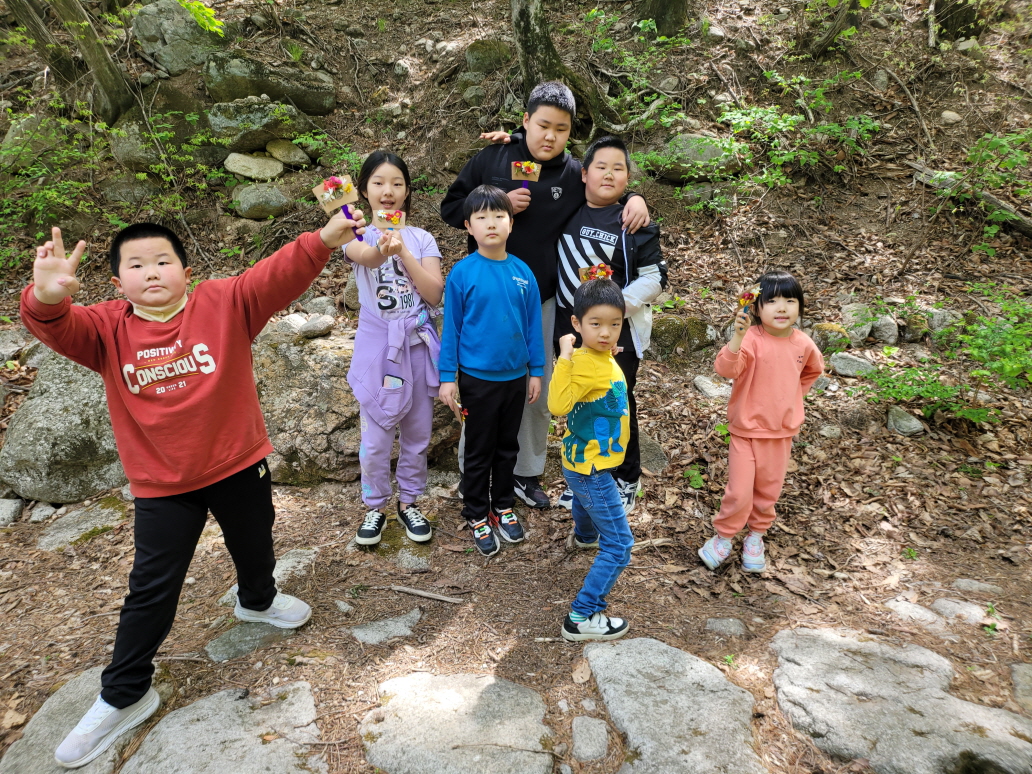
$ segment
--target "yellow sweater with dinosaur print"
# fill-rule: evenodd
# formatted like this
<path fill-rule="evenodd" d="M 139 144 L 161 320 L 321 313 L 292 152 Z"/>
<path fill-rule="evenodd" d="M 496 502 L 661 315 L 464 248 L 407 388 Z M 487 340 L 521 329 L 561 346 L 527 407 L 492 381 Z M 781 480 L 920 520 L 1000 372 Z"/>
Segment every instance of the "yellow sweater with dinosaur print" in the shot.
<path fill-rule="evenodd" d="M 558 358 L 548 390 L 548 408 L 553 415 L 568 415 L 566 433 L 563 439 L 563 466 L 585 475 L 619 466 L 623 462 L 629 435 L 629 414 L 626 383 L 621 369 L 610 353 L 582 347 L 573 351 L 572 359 Z"/>

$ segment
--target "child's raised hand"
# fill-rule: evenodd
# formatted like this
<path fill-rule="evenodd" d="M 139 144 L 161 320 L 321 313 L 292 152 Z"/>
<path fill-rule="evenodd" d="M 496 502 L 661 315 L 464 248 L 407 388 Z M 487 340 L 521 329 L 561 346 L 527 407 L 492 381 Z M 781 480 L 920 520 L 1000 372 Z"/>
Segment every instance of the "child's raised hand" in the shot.
<path fill-rule="evenodd" d="M 751 327 L 751 321 L 749 313 L 744 307 L 738 311 L 734 321 L 735 331 L 735 336 L 744 336 L 749 327 Z"/>
<path fill-rule="evenodd" d="M 528 208 L 531 199 L 530 189 L 521 187 L 507 192 L 508 197 L 512 203 L 514 214 L 520 213 Z"/>
<path fill-rule="evenodd" d="M 388 232 L 381 235 L 380 239 L 378 240 L 377 247 L 383 255 L 388 256 L 399 254 L 404 246 L 400 236 L 392 232 Z"/>
<path fill-rule="evenodd" d="M 320 232 L 321 238 L 325 246 L 332 250 L 354 240 L 356 234 L 364 234 L 366 222 L 361 210 L 354 209 L 350 219 L 340 212 L 334 214 Z"/>
<path fill-rule="evenodd" d="M 52 239 L 37 248 L 33 269 L 34 279 L 34 296 L 41 302 L 47 304 L 56 304 L 80 290 L 80 284 L 75 275 L 78 266 L 86 247 L 86 241 L 79 241 L 70 256 L 65 256 L 65 249 L 60 229 L 55 226 L 52 231 Z"/>
<path fill-rule="evenodd" d="M 576 335 L 571 333 L 563 336 L 559 339 L 560 350 L 559 357 L 572 360 L 572 355 L 575 349 Z"/>
<path fill-rule="evenodd" d="M 494 131 L 480 134 L 480 139 L 488 140 L 492 144 L 509 144 L 511 140 L 509 133 L 504 131 Z"/>

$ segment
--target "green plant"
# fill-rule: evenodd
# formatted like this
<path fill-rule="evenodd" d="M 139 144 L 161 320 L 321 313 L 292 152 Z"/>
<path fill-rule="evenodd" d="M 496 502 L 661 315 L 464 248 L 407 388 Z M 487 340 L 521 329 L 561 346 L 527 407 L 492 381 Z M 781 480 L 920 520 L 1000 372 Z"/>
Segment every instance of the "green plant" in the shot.
<path fill-rule="evenodd" d="M 362 157 L 351 149 L 351 147 L 340 142 L 321 131 L 315 131 L 298 136 L 294 139 L 294 143 L 305 149 L 312 157 L 319 157 L 321 164 L 335 169 L 340 168 L 357 173 L 361 166 Z"/>
<path fill-rule="evenodd" d="M 995 622 L 991 622 L 981 627 L 987 636 L 992 637 L 996 636 L 998 634 L 997 623 Z"/>
<path fill-rule="evenodd" d="M 362 584 L 358 584 L 348 589 L 347 594 L 352 598 L 357 598 L 363 593 L 369 589 L 369 586 Z"/>
<path fill-rule="evenodd" d="M 301 45 L 294 41 L 288 41 L 284 44 L 284 48 L 293 62 L 300 62 L 304 56 L 305 51 Z"/>
<path fill-rule="evenodd" d="M 688 486 L 694 489 L 702 489 L 705 484 L 704 480 L 698 466 L 692 465 L 683 472 L 683 477 L 687 479 Z"/>
<path fill-rule="evenodd" d="M 902 558 L 912 560 L 917 560 L 919 557 L 917 550 L 911 547 L 907 547 L 903 549 Z"/>
<path fill-rule="evenodd" d="M 11 318 L 6 316 L 0 315 L 0 322 L 7 323 L 5 324 L 9 324 L 13 323 Z"/>
<path fill-rule="evenodd" d="M 969 291 L 986 295 L 1001 308 L 999 316 L 980 315 L 970 322 L 960 322 L 955 333 L 961 354 L 974 361 L 982 364 L 981 368 L 972 371 L 972 376 L 981 381 L 998 380 L 1009 387 L 1028 386 L 1032 379 L 1032 303 L 1019 296 L 1011 289 L 1000 287 L 993 283 L 980 283 L 969 286 Z"/>
<path fill-rule="evenodd" d="M 986 613 L 986 617 L 990 617 L 999 619 L 999 616 L 994 604 L 995 603 L 990 602 L 987 606 Z"/>
<path fill-rule="evenodd" d="M 926 417 L 930 417 L 940 410 L 950 412 L 955 416 L 975 422 L 995 421 L 997 411 L 991 409 L 971 406 L 961 399 L 962 388 L 958 385 L 948 383 L 941 378 L 940 367 L 932 365 L 925 365 L 919 367 L 897 368 L 882 366 L 863 375 L 863 381 L 858 389 L 871 403 L 893 402 L 898 403 L 917 403 Z"/>
<path fill-rule="evenodd" d="M 198 25 L 204 30 L 215 34 L 221 37 L 224 37 L 224 23 L 216 18 L 214 11 L 199 0 L 178 0 L 179 4 L 188 11 Z"/>
<path fill-rule="evenodd" d="M 736 662 L 736 654 L 729 654 L 722 657 L 723 663 L 732 669 L 738 669 L 738 665 Z"/>
<path fill-rule="evenodd" d="M 730 444 L 730 433 L 729 428 L 727 424 L 719 424 L 713 429 L 718 435 L 726 444 Z"/>

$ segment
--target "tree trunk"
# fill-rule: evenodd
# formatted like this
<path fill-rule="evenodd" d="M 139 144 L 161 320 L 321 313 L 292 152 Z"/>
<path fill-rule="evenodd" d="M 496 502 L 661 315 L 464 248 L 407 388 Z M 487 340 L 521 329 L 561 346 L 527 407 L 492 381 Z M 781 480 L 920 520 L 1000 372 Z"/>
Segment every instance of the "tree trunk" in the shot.
<path fill-rule="evenodd" d="M 78 76 L 70 53 L 67 48 L 57 41 L 47 27 L 37 6 L 30 0 L 8 0 L 8 6 L 19 24 L 25 28 L 28 36 L 32 41 L 33 50 L 45 61 L 60 81 L 67 85 L 73 84 Z"/>
<path fill-rule="evenodd" d="M 656 22 L 658 34 L 665 37 L 674 37 L 684 25 L 688 17 L 688 0 L 644 0 L 640 14 L 640 20 L 651 19 Z"/>
<path fill-rule="evenodd" d="M 79 0 L 51 0 L 58 15 L 75 40 L 94 78 L 96 86 L 93 109 L 94 114 L 109 125 L 133 105 L 134 99 L 122 74 L 109 55 Z"/>
<path fill-rule="evenodd" d="M 954 40 L 979 35 L 980 29 L 977 5 L 967 0 L 937 0 L 935 19 L 941 37 L 947 40 Z"/>
<path fill-rule="evenodd" d="M 841 3 L 840 9 L 830 27 L 814 44 L 810 53 L 813 58 L 818 58 L 829 48 L 833 45 L 840 33 L 850 27 L 855 27 L 858 22 L 858 0 Z"/>
<path fill-rule="evenodd" d="M 543 81 L 558 80 L 567 84 L 577 99 L 579 116 L 583 110 L 587 114 L 580 119 L 582 126 L 576 126 L 578 120 L 575 115 L 575 132 L 580 137 L 585 129 L 591 130 L 589 125 L 600 119 L 618 121 L 618 116 L 590 80 L 567 67 L 563 62 L 552 40 L 541 0 L 511 0 L 512 19 L 523 82 L 523 91 L 526 98 L 537 84 Z"/>

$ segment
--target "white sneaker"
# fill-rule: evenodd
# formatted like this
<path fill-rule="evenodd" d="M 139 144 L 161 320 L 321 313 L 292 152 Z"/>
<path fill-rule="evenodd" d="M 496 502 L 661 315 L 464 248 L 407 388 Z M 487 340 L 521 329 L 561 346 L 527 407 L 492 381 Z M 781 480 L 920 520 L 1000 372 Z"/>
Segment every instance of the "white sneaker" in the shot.
<path fill-rule="evenodd" d="M 293 596 L 278 592 L 272 605 L 265 611 L 250 610 L 242 607 L 238 599 L 234 612 L 235 617 L 246 622 L 253 622 L 268 623 L 279 628 L 292 629 L 300 627 L 310 619 L 312 611 L 310 606 Z"/>
<path fill-rule="evenodd" d="M 626 482 L 619 478 L 614 478 L 624 507 L 625 515 L 630 515 L 635 508 L 637 502 L 638 496 L 641 491 L 640 480 L 632 482 Z"/>
<path fill-rule="evenodd" d="M 64 768 L 79 768 L 99 757 L 125 732 L 142 723 L 160 707 L 160 696 L 151 687 L 141 700 L 123 709 L 116 709 L 98 696 L 93 705 L 55 751 L 55 761 Z"/>
<path fill-rule="evenodd" d="M 715 535 L 708 540 L 698 552 L 701 559 L 710 570 L 716 570 L 718 566 L 727 559 L 732 550 L 732 540 Z"/>
<path fill-rule="evenodd" d="M 558 499 L 557 504 L 558 506 L 566 509 L 572 512 L 573 501 L 574 499 L 574 494 L 568 486 Z"/>
<path fill-rule="evenodd" d="M 742 566 L 743 571 L 753 573 L 761 573 L 766 570 L 765 549 L 763 538 L 761 534 L 749 532 L 743 543 Z"/>
<path fill-rule="evenodd" d="M 606 616 L 603 612 L 596 612 L 582 622 L 574 622 L 569 614 L 565 618 L 561 632 L 562 637 L 569 641 L 602 640 L 611 640 L 621 638 L 628 632 L 629 624 L 625 620 Z"/>

